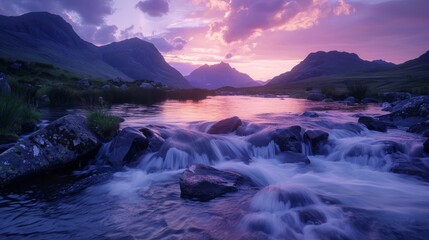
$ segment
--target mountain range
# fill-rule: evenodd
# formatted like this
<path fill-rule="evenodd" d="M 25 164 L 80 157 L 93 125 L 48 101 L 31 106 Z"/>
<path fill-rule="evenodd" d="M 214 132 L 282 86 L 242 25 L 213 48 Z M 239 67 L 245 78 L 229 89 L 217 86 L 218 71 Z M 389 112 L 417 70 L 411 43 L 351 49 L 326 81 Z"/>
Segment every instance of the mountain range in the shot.
<path fill-rule="evenodd" d="M 59 16 L 45 12 L 33 12 L 18 16 L 0 16 L 0 57 L 46 63 L 71 71 L 104 79 L 120 78 L 124 80 L 152 80 L 175 88 L 189 88 L 190 84 L 178 71 L 166 63 L 163 57 L 153 44 L 137 38 L 130 39 L 100 47 L 85 41 L 76 34 L 71 25 Z"/>
<path fill-rule="evenodd" d="M 240 72 L 234 68 L 233 68 L 227 63 L 222 62 L 214 65 L 204 65 L 198 68 L 193 71 L 189 75 L 185 77 L 192 85 L 198 88 L 213 89 L 217 89 L 223 87 L 234 87 L 238 88 L 243 87 L 248 87 L 261 86 L 261 84 L 254 80 L 248 75 Z"/>

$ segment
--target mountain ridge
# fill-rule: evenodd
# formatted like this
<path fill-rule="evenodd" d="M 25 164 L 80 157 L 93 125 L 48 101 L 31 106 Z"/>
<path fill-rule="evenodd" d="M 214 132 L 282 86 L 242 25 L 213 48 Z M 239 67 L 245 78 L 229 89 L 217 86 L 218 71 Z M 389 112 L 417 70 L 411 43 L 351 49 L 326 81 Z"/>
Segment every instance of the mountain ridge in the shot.
<path fill-rule="evenodd" d="M 232 67 L 228 63 L 222 62 L 218 63 L 220 64 L 208 65 L 206 64 L 192 71 L 189 75 L 184 77 L 194 86 L 200 88 L 213 89 L 217 89 L 223 87 L 245 87 L 260 86 L 260 84 L 254 80 L 248 75 L 239 71 Z"/>

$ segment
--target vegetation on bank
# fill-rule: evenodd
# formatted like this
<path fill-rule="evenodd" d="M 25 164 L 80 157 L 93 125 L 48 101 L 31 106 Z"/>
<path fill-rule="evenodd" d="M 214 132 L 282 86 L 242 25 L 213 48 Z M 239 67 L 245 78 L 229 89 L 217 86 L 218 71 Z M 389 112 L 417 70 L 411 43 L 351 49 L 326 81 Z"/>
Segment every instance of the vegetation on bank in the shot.
<path fill-rule="evenodd" d="M 96 111 L 92 111 L 87 114 L 87 118 L 88 124 L 91 130 L 99 137 L 103 140 L 106 141 L 111 140 L 117 133 L 119 131 L 120 123 L 122 120 L 120 117 L 112 115 L 103 110 L 94 110 Z"/>
<path fill-rule="evenodd" d="M 39 120 L 39 115 L 37 111 L 32 107 L 27 104 L 21 97 L 11 94 L 5 94 L 0 96 L 0 144 L 5 143 L 16 140 L 20 134 L 34 130 L 36 125 Z"/>

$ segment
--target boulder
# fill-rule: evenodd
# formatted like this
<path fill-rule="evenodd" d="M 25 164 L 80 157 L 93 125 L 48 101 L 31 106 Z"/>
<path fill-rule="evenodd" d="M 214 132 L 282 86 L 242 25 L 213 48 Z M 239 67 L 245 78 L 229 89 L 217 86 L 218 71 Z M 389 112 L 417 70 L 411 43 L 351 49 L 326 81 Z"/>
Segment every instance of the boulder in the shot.
<path fill-rule="evenodd" d="M 404 159 L 397 161 L 393 162 L 392 166 L 389 170 L 394 173 L 402 174 L 419 177 L 426 181 L 429 181 L 429 170 L 428 163 L 421 159 L 416 158 L 414 159 Z"/>
<path fill-rule="evenodd" d="M 299 126 L 293 126 L 285 128 L 273 129 L 268 128 L 251 135 L 247 139 L 247 141 L 258 147 L 267 146 L 271 142 L 277 144 L 281 152 L 285 152 L 286 151 L 300 153 L 302 152 L 302 147 L 303 139 L 301 133 L 302 128 Z"/>
<path fill-rule="evenodd" d="M 429 129 L 429 121 L 425 121 L 427 122 L 423 122 L 415 124 L 409 127 L 407 131 L 408 132 L 422 134 L 428 131 Z"/>
<path fill-rule="evenodd" d="M 428 139 L 424 142 L 423 146 L 423 150 L 427 153 L 429 153 L 429 139 Z"/>
<path fill-rule="evenodd" d="M 308 100 L 315 101 L 322 101 L 326 98 L 325 95 L 319 92 L 311 92 L 307 97 Z"/>
<path fill-rule="evenodd" d="M 101 143 L 94 133 L 89 130 L 85 117 L 77 115 L 68 115 L 53 122 L 44 128 L 26 137 L 21 139 L 11 148 L 0 154 L 0 185 L 4 185 L 10 182 L 61 168 L 63 169 L 71 166 L 75 166 L 81 160 L 87 160 L 99 149 Z"/>
<path fill-rule="evenodd" d="M 0 96 L 4 94 L 9 93 L 11 92 L 11 88 L 7 80 L 7 76 L 5 74 L 1 73 L 0 74 Z"/>
<path fill-rule="evenodd" d="M 347 97 L 344 101 L 348 104 L 355 104 L 356 102 L 356 101 L 355 97 L 351 96 Z"/>
<path fill-rule="evenodd" d="M 385 101 L 390 103 L 398 101 L 406 100 L 411 98 L 411 94 L 406 92 L 386 92 L 381 95 L 381 98 Z"/>
<path fill-rule="evenodd" d="M 239 127 L 243 124 L 242 123 L 241 119 L 236 116 L 234 116 L 234 117 L 222 120 L 214 124 L 209 128 L 208 133 L 211 134 L 227 134 L 235 131 Z"/>
<path fill-rule="evenodd" d="M 274 133 L 272 137 L 272 139 L 279 147 L 281 152 L 285 151 L 288 151 L 301 153 L 302 151 L 302 144 L 303 140 L 301 134 L 301 130 L 303 129 L 299 126 L 294 126 L 282 129 L 277 129 Z"/>
<path fill-rule="evenodd" d="M 149 141 L 139 130 L 129 127 L 122 130 L 112 141 L 104 145 L 100 151 L 97 156 L 96 162 L 99 164 L 107 164 L 112 166 L 116 169 L 122 168 L 125 164 L 130 163 L 136 160 L 141 154 L 145 152 L 149 145 Z"/>
<path fill-rule="evenodd" d="M 401 117 L 405 118 L 410 117 L 428 117 L 429 115 L 429 96 L 417 96 L 419 97 L 414 97 L 400 102 L 391 108 L 391 115 L 397 117 Z"/>
<path fill-rule="evenodd" d="M 307 130 L 304 135 L 304 141 L 308 142 L 311 148 L 313 154 L 321 153 L 320 152 L 320 147 L 327 142 L 329 135 L 328 133 L 321 130 Z"/>
<path fill-rule="evenodd" d="M 319 117 L 319 114 L 315 112 L 307 111 L 302 114 L 301 115 L 301 116 L 315 118 L 315 117 Z"/>
<path fill-rule="evenodd" d="M 147 150 L 152 152 L 156 152 L 160 150 L 162 145 L 164 144 L 165 140 L 158 131 L 155 130 L 147 127 L 143 128 L 141 128 L 140 131 L 148 140 L 148 148 Z"/>
<path fill-rule="evenodd" d="M 229 171 L 222 171 L 206 165 L 196 164 L 191 166 L 182 173 L 180 177 L 180 183 L 181 197 L 186 198 L 207 201 L 231 192 L 235 192 L 239 190 L 240 186 L 246 186 L 244 185 L 252 186 L 253 184 L 249 178 L 235 172 Z"/>
<path fill-rule="evenodd" d="M 368 116 L 363 116 L 359 118 L 358 122 L 364 125 L 370 130 L 372 130 L 382 132 L 387 132 L 387 124 L 381 121 Z"/>

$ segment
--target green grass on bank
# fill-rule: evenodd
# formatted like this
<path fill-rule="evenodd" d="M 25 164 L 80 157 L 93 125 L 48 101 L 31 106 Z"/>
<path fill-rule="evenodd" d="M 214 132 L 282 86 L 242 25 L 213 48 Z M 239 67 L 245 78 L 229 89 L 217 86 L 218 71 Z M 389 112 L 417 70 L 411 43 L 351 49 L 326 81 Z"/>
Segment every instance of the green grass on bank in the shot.
<path fill-rule="evenodd" d="M 0 96 L 0 144 L 12 141 L 17 139 L 19 134 L 27 132 L 34 130 L 36 125 L 39 120 L 39 115 L 37 111 L 32 107 L 27 104 L 21 97 L 10 94 L 7 94 Z"/>
<path fill-rule="evenodd" d="M 111 115 L 102 110 L 98 110 L 87 113 L 87 117 L 88 123 L 91 130 L 99 136 L 102 140 L 107 141 L 112 139 L 116 134 L 119 131 L 120 123 L 122 120 L 121 118 L 113 115 Z"/>

